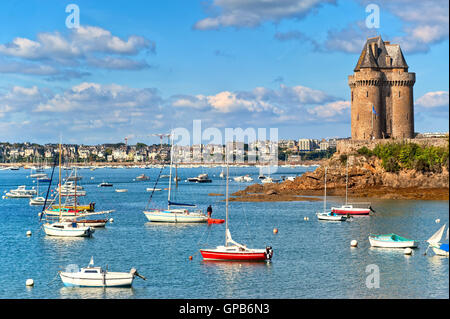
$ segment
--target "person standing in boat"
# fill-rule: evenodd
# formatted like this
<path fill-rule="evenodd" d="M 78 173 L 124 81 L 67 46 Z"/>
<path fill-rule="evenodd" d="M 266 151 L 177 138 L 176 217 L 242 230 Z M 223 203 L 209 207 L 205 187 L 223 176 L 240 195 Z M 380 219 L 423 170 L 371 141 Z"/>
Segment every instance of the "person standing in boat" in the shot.
<path fill-rule="evenodd" d="M 212 212 L 212 208 L 210 204 L 207 209 L 208 218 L 211 218 Z"/>

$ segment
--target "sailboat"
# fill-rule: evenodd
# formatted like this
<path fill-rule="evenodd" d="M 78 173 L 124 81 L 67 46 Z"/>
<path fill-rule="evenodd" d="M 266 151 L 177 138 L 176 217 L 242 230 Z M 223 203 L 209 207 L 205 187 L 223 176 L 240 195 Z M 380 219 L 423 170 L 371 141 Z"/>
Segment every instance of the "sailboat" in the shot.
<path fill-rule="evenodd" d="M 225 244 L 224 246 L 217 246 L 216 248 L 208 249 L 200 249 L 200 252 L 204 260 L 235 261 L 270 261 L 273 255 L 273 250 L 271 246 L 268 246 L 264 249 L 257 249 L 247 248 L 247 246 L 236 242 L 232 239 L 231 234 L 229 230 L 228 223 L 228 196 L 229 168 L 227 162 L 226 194 L 226 213 Z"/>
<path fill-rule="evenodd" d="M 60 142 L 59 157 L 59 195 L 58 193 L 59 201 L 58 209 L 59 211 L 59 217 L 57 222 L 51 222 L 47 217 L 47 222 L 43 224 L 43 228 L 45 233 L 50 236 L 67 237 L 88 237 L 92 235 L 94 231 L 94 229 L 88 226 L 79 226 L 76 222 L 70 221 L 66 221 L 62 219 L 62 213 L 63 207 L 61 203 L 61 153 L 62 155 L 61 146 Z M 52 173 L 52 179 L 53 177 L 53 171 Z M 43 212 L 45 208 L 45 204 L 43 210 Z M 49 189 L 50 191 L 50 184 Z M 48 197 L 48 191 L 47 194 Z M 41 216 L 42 219 L 42 213 Z"/>
<path fill-rule="evenodd" d="M 429 245 L 427 249 L 431 247 L 433 251 L 436 255 L 449 257 L 449 244 L 447 243 L 441 243 L 441 241 L 446 225 L 445 223 L 437 232 L 426 241 L 430 244 Z M 449 230 L 447 227 L 446 239 L 448 242 L 449 236 Z"/>
<path fill-rule="evenodd" d="M 324 186 L 324 204 L 323 211 L 321 214 L 320 212 L 316 213 L 317 216 L 319 220 L 336 221 L 344 221 L 348 218 L 347 217 L 342 215 L 339 215 L 331 211 L 332 212 L 326 212 L 326 197 L 327 187 L 326 189 L 327 181 L 327 167 L 325 167 L 325 171 L 324 178 L 325 179 Z"/>
<path fill-rule="evenodd" d="M 176 203 L 171 201 L 172 170 L 173 162 L 173 134 L 171 134 L 172 141 L 171 142 L 171 155 L 169 179 L 168 198 L 168 209 L 150 209 L 143 211 L 147 219 L 152 222 L 180 223 L 202 223 L 208 221 L 208 216 L 204 214 L 201 210 L 194 211 L 190 211 L 184 208 L 175 209 L 171 208 L 172 206 L 191 207 L 195 207 L 197 206 L 192 204 Z"/>
<path fill-rule="evenodd" d="M 347 160 L 346 175 L 346 195 L 345 204 L 340 207 L 333 207 L 331 208 L 331 212 L 332 212 L 339 215 L 369 215 L 370 212 L 373 211 L 371 207 L 367 208 L 357 208 L 350 204 L 348 204 L 348 162 Z"/>

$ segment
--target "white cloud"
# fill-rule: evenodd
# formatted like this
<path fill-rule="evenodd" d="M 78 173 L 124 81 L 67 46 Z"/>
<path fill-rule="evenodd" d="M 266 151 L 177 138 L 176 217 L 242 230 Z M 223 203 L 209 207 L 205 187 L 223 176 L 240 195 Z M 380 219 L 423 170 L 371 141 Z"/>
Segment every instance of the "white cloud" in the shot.
<path fill-rule="evenodd" d="M 333 3 L 336 1 L 328 0 L 249 0 L 245 1 L 233 0 L 214 0 L 211 7 L 213 11 L 219 12 L 215 16 L 206 18 L 199 21 L 193 27 L 200 30 L 213 29 L 217 29 L 223 27 L 255 27 L 267 21 L 278 22 L 284 19 L 291 18 L 302 19 L 312 11 L 317 8 L 323 3 Z"/>
<path fill-rule="evenodd" d="M 49 79 L 70 79 L 88 75 L 91 73 L 81 70 L 67 69 L 67 67 L 85 69 L 91 67 L 106 69 L 127 70 L 139 70 L 150 67 L 146 61 L 133 59 L 129 57 L 156 51 L 155 50 L 155 43 L 145 37 L 133 35 L 123 39 L 113 35 L 110 31 L 94 26 L 82 26 L 70 30 L 68 34 L 62 34 L 58 32 L 46 32 L 38 33 L 35 40 L 21 37 L 14 38 L 10 43 L 0 44 L 0 56 L 4 56 L 0 63 L 0 73 L 15 73 L 53 76 Z"/>
<path fill-rule="evenodd" d="M 449 92 L 447 91 L 437 91 L 435 92 L 429 92 L 425 94 L 419 98 L 415 101 L 415 104 L 420 107 L 427 108 L 447 107 L 448 109 L 449 103 Z"/>
<path fill-rule="evenodd" d="M 330 121 L 334 122 L 335 121 L 340 121 L 345 117 L 348 121 L 350 118 L 350 101 L 346 101 L 340 100 L 342 101 L 336 101 L 317 106 L 310 109 L 308 109 L 308 113 L 316 117 L 316 118 Z"/>

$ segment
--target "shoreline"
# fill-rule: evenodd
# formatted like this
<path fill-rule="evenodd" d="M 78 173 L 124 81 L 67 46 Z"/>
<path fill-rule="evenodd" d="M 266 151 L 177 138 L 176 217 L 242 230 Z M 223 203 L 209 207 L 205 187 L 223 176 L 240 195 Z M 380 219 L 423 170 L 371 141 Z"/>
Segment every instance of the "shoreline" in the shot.
<path fill-rule="evenodd" d="M 360 189 L 348 190 L 348 197 L 358 199 L 367 199 L 374 198 L 381 199 L 414 200 L 430 200 L 449 201 L 449 188 L 418 188 L 414 187 L 408 188 L 398 188 L 379 186 Z M 278 193 L 276 190 L 266 190 L 262 192 L 255 192 L 239 191 L 233 194 L 229 199 L 230 201 L 245 202 L 271 202 L 294 201 L 323 201 L 323 190 L 318 189 L 316 190 L 307 190 Z M 345 188 L 327 189 L 327 196 L 341 197 L 345 198 Z"/>

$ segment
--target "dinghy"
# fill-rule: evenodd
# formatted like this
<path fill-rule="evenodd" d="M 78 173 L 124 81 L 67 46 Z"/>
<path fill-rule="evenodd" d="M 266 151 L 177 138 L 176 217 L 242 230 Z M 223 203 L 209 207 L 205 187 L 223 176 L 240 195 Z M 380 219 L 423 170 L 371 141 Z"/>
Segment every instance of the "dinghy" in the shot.
<path fill-rule="evenodd" d="M 392 234 L 376 235 L 372 235 L 374 234 L 369 235 L 369 241 L 372 247 L 391 248 L 414 248 L 418 247 L 418 242 L 415 240 L 405 238 L 395 234 L 391 233 Z"/>

